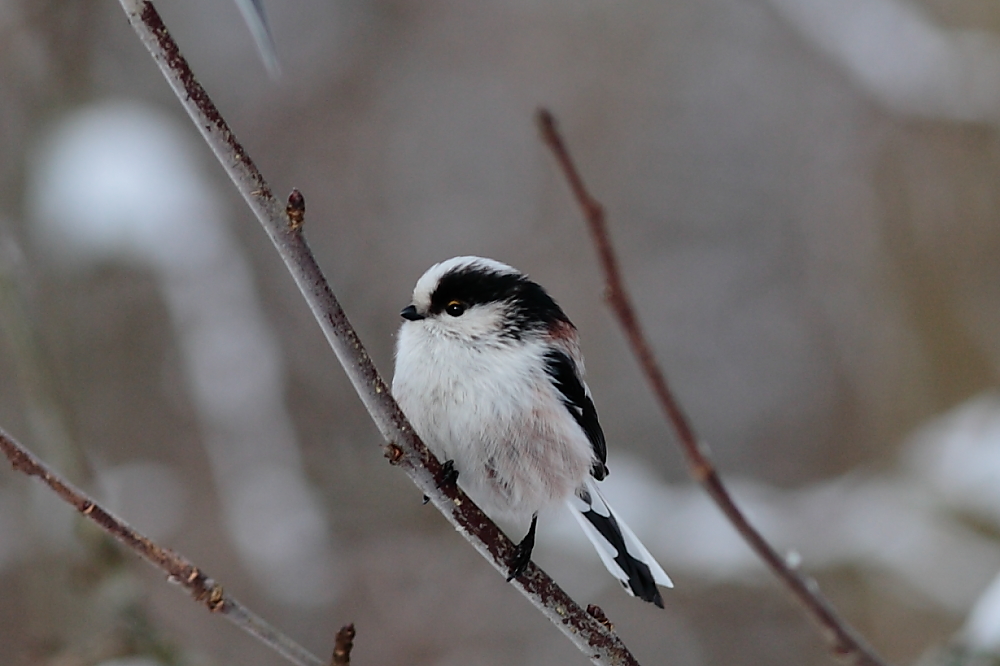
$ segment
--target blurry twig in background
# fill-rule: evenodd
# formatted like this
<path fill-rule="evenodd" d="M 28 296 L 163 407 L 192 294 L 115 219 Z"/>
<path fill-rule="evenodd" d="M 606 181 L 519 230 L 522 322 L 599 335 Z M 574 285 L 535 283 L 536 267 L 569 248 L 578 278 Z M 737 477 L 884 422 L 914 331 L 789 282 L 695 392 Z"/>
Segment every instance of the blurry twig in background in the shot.
<path fill-rule="evenodd" d="M 253 38 L 259 54 L 270 76 L 275 79 L 279 78 L 281 74 L 281 68 L 274 41 L 264 8 L 262 0 L 236 0 L 237 5 L 246 22 Z"/>
<path fill-rule="evenodd" d="M 116 539 L 168 574 L 170 580 L 187 589 L 197 601 L 204 603 L 210 611 L 223 615 L 237 626 L 254 636 L 299 666 L 324 666 L 322 661 L 266 622 L 242 604 L 225 593 L 222 587 L 183 557 L 158 545 L 111 514 L 48 467 L 13 438 L 0 428 L 0 448 L 15 470 L 30 476 L 37 477 L 65 501 Z"/>
<path fill-rule="evenodd" d="M 331 666 L 349 666 L 351 653 L 353 648 L 353 643 L 356 633 L 353 623 L 341 627 L 336 636 L 334 651 L 331 662 Z"/>
<path fill-rule="evenodd" d="M 329 286 L 301 233 L 302 219 L 290 220 L 285 208 L 274 197 L 267 183 L 196 78 L 151 2 L 135 0 L 119 0 L 132 26 L 157 64 L 192 120 L 266 231 L 307 302 L 328 341 L 386 443 L 384 450 L 391 463 L 399 466 L 468 541 L 500 572 L 506 574 L 514 545 L 462 491 L 446 481 L 440 464 L 416 435 L 393 398 Z M 515 586 L 592 661 L 601 664 L 637 664 L 620 638 L 573 601 L 547 574 L 533 564 L 515 582 Z M 300 193 L 294 192 L 293 210 L 304 204 Z"/>
<path fill-rule="evenodd" d="M 558 131 L 554 116 L 546 108 L 538 111 L 538 122 L 543 139 L 552 151 L 585 217 L 598 252 L 607 285 L 606 298 L 620 323 L 645 375 L 676 433 L 693 478 L 703 486 L 742 537 L 787 587 L 810 615 L 827 632 L 834 654 L 860 666 L 887 666 L 885 662 L 841 616 L 820 591 L 814 579 L 804 575 L 782 557 L 749 521 L 736 504 L 722 481 L 708 453 L 707 446 L 699 440 L 692 426 L 668 386 L 644 333 L 623 281 L 607 228 L 603 207 L 588 191 Z"/>

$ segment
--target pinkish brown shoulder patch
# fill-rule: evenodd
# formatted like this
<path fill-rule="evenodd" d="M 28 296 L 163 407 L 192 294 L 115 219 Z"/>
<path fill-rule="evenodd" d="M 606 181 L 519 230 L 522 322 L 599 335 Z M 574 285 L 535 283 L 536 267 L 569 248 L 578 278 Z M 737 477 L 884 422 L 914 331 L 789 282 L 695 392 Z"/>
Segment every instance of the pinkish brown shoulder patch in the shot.
<path fill-rule="evenodd" d="M 576 328 L 571 322 L 563 320 L 556 320 L 549 327 L 549 333 L 554 340 L 575 341 L 577 336 Z"/>

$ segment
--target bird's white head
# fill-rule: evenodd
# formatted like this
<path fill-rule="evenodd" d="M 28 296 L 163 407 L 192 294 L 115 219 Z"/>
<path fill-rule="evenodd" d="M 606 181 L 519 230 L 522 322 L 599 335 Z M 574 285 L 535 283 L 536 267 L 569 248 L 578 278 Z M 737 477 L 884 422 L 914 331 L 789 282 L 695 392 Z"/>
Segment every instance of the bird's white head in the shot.
<path fill-rule="evenodd" d="M 418 326 L 432 334 L 477 344 L 517 340 L 533 334 L 543 334 L 570 325 L 564 313 L 543 288 L 509 265 L 490 259 L 472 256 L 460 256 L 435 264 L 417 281 L 410 304 L 400 313 L 406 320 L 404 328 Z"/>

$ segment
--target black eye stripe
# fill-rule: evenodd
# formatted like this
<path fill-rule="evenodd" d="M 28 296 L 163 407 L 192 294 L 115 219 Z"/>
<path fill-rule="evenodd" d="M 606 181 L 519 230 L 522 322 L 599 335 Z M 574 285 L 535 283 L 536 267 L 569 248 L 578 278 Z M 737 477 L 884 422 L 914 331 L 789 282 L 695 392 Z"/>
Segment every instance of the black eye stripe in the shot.
<path fill-rule="evenodd" d="M 431 312 L 442 312 L 449 302 L 458 301 L 472 306 L 508 300 L 516 293 L 527 280 L 521 274 L 501 273 L 466 267 L 444 274 L 431 297 Z"/>
<path fill-rule="evenodd" d="M 504 333 L 516 338 L 525 330 L 536 330 L 548 327 L 557 322 L 568 322 L 568 318 L 541 286 L 519 273 L 498 272 L 476 266 L 465 266 L 443 275 L 431 297 L 429 310 L 432 315 L 447 311 L 449 304 L 456 301 L 464 305 L 463 311 L 476 306 L 493 303 L 502 303 L 507 306 L 509 319 L 506 324 Z"/>

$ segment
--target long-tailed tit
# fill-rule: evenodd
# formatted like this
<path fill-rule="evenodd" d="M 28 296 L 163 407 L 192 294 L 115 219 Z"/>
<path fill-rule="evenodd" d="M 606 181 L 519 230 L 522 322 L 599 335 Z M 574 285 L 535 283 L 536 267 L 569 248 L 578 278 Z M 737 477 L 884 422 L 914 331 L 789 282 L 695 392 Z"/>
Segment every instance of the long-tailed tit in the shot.
<path fill-rule="evenodd" d="M 663 607 L 657 584 L 672 588 L 670 578 L 601 495 L 595 484 L 607 475 L 605 439 L 586 383 L 576 328 L 543 288 L 510 266 L 480 257 L 457 257 L 432 266 L 416 283 L 411 302 L 401 313 L 404 320 L 398 337 L 392 393 L 427 446 L 457 472 L 459 485 L 494 519 L 531 522 L 510 563 L 509 581 L 523 572 L 530 561 L 539 509 L 566 501 L 607 567 L 629 593 Z"/>

